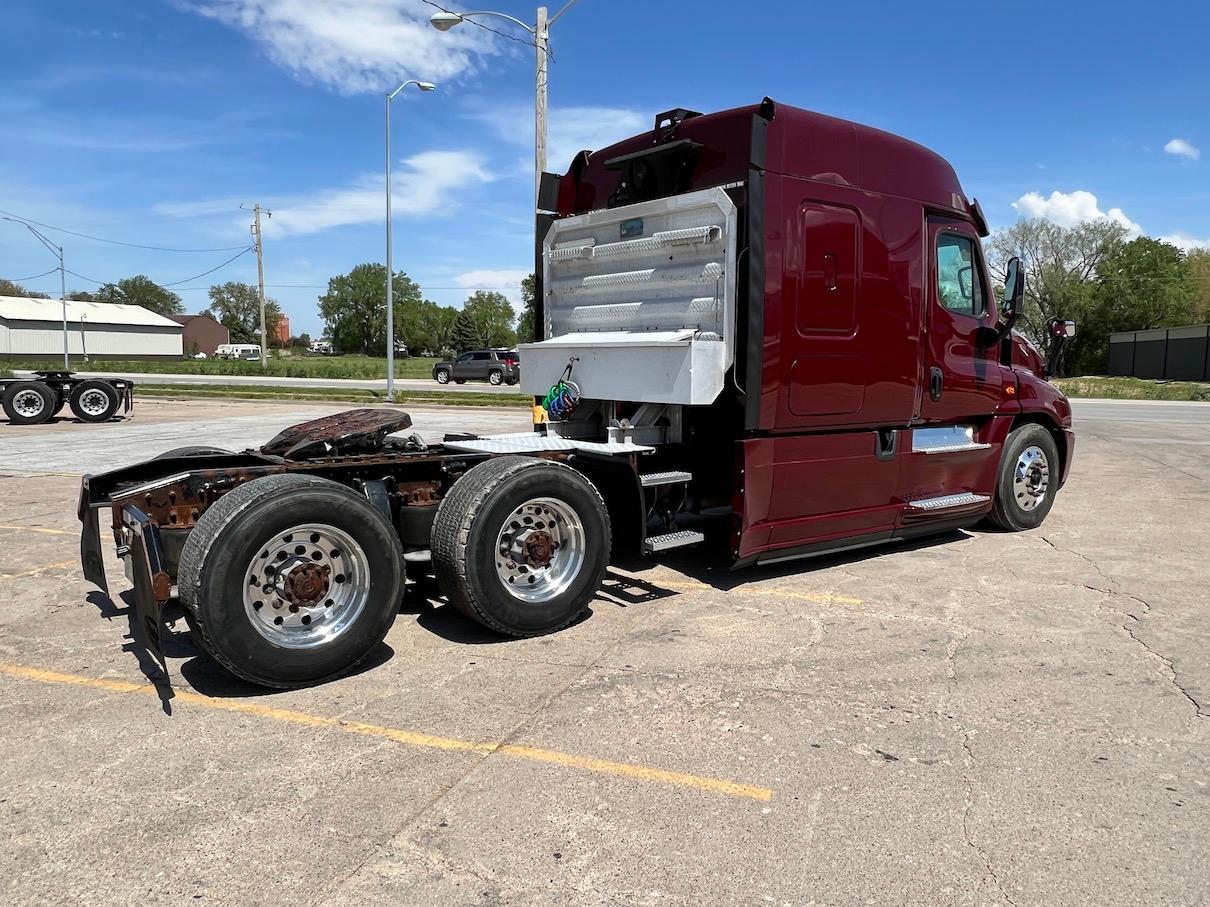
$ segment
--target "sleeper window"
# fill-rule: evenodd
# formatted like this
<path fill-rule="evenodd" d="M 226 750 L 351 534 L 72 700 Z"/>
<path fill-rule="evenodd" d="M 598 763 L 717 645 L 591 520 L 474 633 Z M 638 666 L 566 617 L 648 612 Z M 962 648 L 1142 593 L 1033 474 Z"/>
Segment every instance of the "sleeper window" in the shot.
<path fill-rule="evenodd" d="M 938 235 L 936 252 L 937 268 L 938 296 L 941 304 L 950 311 L 976 317 L 983 315 L 984 305 L 982 282 L 973 241 L 969 237 L 950 233 L 942 233 Z"/>

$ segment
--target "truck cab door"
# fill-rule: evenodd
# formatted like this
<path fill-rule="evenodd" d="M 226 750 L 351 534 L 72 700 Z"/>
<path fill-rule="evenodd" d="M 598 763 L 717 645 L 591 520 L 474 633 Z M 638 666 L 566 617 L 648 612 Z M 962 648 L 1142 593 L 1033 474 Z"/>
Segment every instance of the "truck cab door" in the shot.
<path fill-rule="evenodd" d="M 1003 398 L 1003 372 L 998 360 L 998 346 L 985 342 L 995 328 L 997 315 L 977 233 L 968 222 L 940 217 L 929 218 L 929 271 L 924 370 L 922 377 L 920 417 L 923 422 L 956 423 L 993 414 Z"/>

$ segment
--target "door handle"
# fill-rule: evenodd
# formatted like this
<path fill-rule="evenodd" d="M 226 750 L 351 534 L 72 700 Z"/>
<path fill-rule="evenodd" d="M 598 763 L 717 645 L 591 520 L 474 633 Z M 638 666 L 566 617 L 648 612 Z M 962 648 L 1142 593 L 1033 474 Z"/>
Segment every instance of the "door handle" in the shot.
<path fill-rule="evenodd" d="M 929 392 L 931 400 L 935 401 L 939 400 L 942 394 L 943 386 L 943 371 L 938 367 L 932 367 L 930 371 L 929 388 Z"/>

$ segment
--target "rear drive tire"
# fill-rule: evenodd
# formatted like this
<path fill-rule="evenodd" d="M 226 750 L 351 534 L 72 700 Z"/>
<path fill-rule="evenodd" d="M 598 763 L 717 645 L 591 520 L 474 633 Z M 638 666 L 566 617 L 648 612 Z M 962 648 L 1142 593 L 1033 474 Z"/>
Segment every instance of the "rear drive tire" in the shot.
<path fill-rule="evenodd" d="M 1053 504 L 1059 485 L 1061 467 L 1056 442 L 1048 429 L 1036 424 L 1025 424 L 1011 432 L 1002 451 L 992 511 L 988 519 L 999 528 L 1009 531 L 1020 531 L 1036 528 L 1044 521 Z"/>
<path fill-rule="evenodd" d="M 448 383 L 450 379 L 450 373 L 448 369 L 438 369 L 435 374 L 435 379 L 438 383 L 443 385 Z"/>
<path fill-rule="evenodd" d="M 200 646 L 228 671 L 249 682 L 265 687 L 288 688 L 318 683 L 348 672 L 380 644 L 394 620 L 402 597 L 404 570 L 400 540 L 388 520 L 364 497 L 333 481 L 313 476 L 284 473 L 251 481 L 229 492 L 204 513 L 183 546 L 178 573 L 179 597 Z"/>
<path fill-rule="evenodd" d="M 233 454 L 234 452 L 225 449 L 209 446 L 185 446 L 161 453 L 151 459 L 158 460 L 174 458 L 211 455 L 224 455 Z"/>
<path fill-rule="evenodd" d="M 564 628 L 586 609 L 599 587 L 609 561 L 611 537 L 609 515 L 599 492 L 583 475 L 563 464 L 539 459 L 513 456 L 489 460 L 474 467 L 456 482 L 440 506 L 432 528 L 431 546 L 433 566 L 439 585 L 453 606 L 471 618 L 500 633 L 520 637 L 540 635 Z"/>
<path fill-rule="evenodd" d="M 57 396 L 45 383 L 34 381 L 16 381 L 10 383 L 0 403 L 10 422 L 16 425 L 32 425 L 47 421 L 53 416 Z"/>
<path fill-rule="evenodd" d="M 108 421 L 117 410 L 120 402 L 119 396 L 112 386 L 100 380 L 87 380 L 77 385 L 70 391 L 69 402 L 73 414 L 82 421 L 93 423 Z"/>

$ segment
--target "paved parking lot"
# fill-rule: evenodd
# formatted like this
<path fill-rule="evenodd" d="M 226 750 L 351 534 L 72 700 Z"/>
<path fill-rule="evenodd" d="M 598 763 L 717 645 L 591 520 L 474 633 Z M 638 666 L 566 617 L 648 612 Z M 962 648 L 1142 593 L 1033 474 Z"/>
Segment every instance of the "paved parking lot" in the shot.
<path fill-rule="evenodd" d="M 416 584 L 385 644 L 362 672 L 315 689 L 270 694 L 234 682 L 194 651 L 182 622 L 169 642 L 173 699 L 147 684 L 130 639 L 130 607 L 85 585 L 76 566 L 75 475 L 185 444 L 259 444 L 284 425 L 337 408 L 294 404 L 141 403 L 132 423 L 0 429 L 0 822 L 0 902 L 19 903 L 511 904 L 1205 903 L 1210 886 L 1210 634 L 1206 593 L 1210 544 L 1210 406 L 1079 402 L 1077 469 L 1043 530 L 1020 534 L 957 532 L 928 543 L 729 574 L 703 553 L 614 568 L 589 617 L 554 637 L 505 641 L 448 612 L 425 582 Z M 445 409 L 414 413 L 420 431 L 523 429 L 527 413 Z M 110 564 L 112 589 L 125 588 L 119 564 Z"/>

